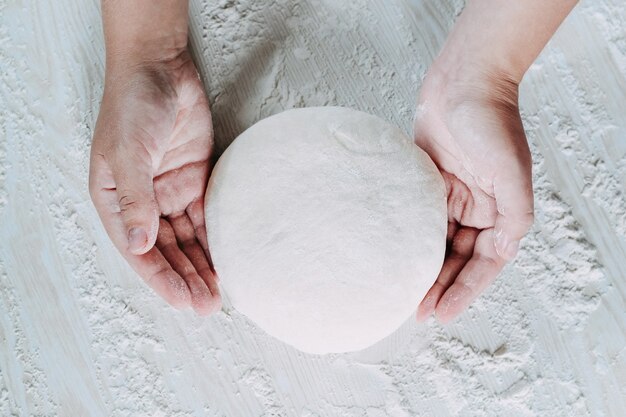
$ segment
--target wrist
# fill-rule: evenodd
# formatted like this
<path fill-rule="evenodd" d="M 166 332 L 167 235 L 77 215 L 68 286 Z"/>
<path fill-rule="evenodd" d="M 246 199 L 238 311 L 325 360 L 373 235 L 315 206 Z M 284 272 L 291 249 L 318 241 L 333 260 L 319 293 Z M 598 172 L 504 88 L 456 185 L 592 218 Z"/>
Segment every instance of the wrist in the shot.
<path fill-rule="evenodd" d="M 180 81 L 189 71 L 190 64 L 195 69 L 190 55 L 187 49 L 183 49 L 174 56 L 153 56 L 149 59 L 141 59 L 137 56 L 127 60 L 120 56 L 111 64 L 107 63 L 105 74 L 104 95 L 114 97 L 127 95 L 132 90 L 138 89 L 148 90 L 153 97 L 175 97 L 177 88 Z"/>
<path fill-rule="evenodd" d="M 187 0 L 135 0 L 131 1 L 107 0 L 102 0 L 102 9 L 106 51 L 106 62 L 107 70 L 139 66 L 144 64 L 174 61 L 187 49 L 188 35 L 188 11 Z"/>
<path fill-rule="evenodd" d="M 435 61 L 429 69 L 421 86 L 418 104 L 438 107 L 443 111 L 453 111 L 467 105 L 498 109 L 498 111 L 509 112 L 518 112 L 519 86 L 519 78 L 514 77 L 506 68 L 477 60 L 475 56 L 447 55 L 447 50 L 442 53 Z"/>
<path fill-rule="evenodd" d="M 154 46 L 147 47 L 144 51 L 134 53 L 129 49 L 121 50 L 113 49 L 107 52 L 107 60 L 105 70 L 105 86 L 113 86 L 123 84 L 130 80 L 141 79 L 146 77 L 160 83 L 164 81 L 173 82 L 177 79 L 181 69 L 188 65 L 192 60 L 191 56 L 186 45 L 178 44 L 170 44 L 172 47 Z"/>
<path fill-rule="evenodd" d="M 463 27 L 458 29 L 450 35 L 444 46 L 432 65 L 431 70 L 437 73 L 457 82 L 464 82 L 469 84 L 479 82 L 487 82 L 491 80 L 504 80 L 508 83 L 519 85 L 527 68 L 521 61 L 509 57 L 506 53 L 500 53 L 497 49 L 490 47 L 480 39 L 474 39 L 465 35 Z"/>
<path fill-rule="evenodd" d="M 427 73 L 423 84 L 434 87 L 440 91 L 446 96 L 452 95 L 459 96 L 466 95 L 481 96 L 500 95 L 517 100 L 519 85 L 523 74 L 519 75 L 502 65 L 497 65 L 493 62 L 484 62 L 473 56 L 452 55 L 442 54 L 433 62 Z"/>
<path fill-rule="evenodd" d="M 576 0 L 547 1 L 539 0 L 526 0 L 522 2 L 508 2 L 500 0 L 469 0 L 454 26 L 437 60 L 443 67 L 450 68 L 456 67 L 461 69 L 458 76 L 467 78 L 482 77 L 487 74 L 498 79 L 503 79 L 516 84 L 520 83 L 526 71 L 539 54 L 565 17 L 576 4 Z"/>
<path fill-rule="evenodd" d="M 134 38 L 126 39 L 114 42 L 107 42 L 106 47 L 106 71 L 116 71 L 129 68 L 141 67 L 147 65 L 154 65 L 174 63 L 187 52 L 187 40 L 185 35 L 184 40 L 177 37 L 164 36 L 160 38 L 146 39 Z"/>

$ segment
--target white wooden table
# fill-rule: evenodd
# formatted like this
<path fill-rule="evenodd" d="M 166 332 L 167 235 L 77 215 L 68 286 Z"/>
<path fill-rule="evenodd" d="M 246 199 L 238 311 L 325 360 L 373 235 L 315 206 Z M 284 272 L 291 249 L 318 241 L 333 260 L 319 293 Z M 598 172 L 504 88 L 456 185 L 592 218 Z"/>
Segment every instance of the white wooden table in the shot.
<path fill-rule="evenodd" d="M 432 322 L 420 326 L 410 320 L 398 332 L 365 352 L 325 357 L 304 355 L 268 337 L 230 308 L 208 319 L 173 310 L 151 293 L 121 260 L 104 233 L 87 193 L 88 152 L 102 91 L 104 55 L 98 1 L 0 1 L 0 416 L 9 416 L 463 416 L 625 416 L 626 410 L 626 4 L 618 0 L 584 0 L 568 19 L 523 81 L 521 102 L 526 130 L 533 149 L 537 221 L 517 259 L 459 321 L 444 327 Z M 210 97 L 219 149 L 224 149 L 237 134 L 260 118 L 294 106 L 343 105 L 377 114 L 410 131 L 418 84 L 462 6 L 456 1 L 208 0 L 191 2 L 191 42 Z"/>

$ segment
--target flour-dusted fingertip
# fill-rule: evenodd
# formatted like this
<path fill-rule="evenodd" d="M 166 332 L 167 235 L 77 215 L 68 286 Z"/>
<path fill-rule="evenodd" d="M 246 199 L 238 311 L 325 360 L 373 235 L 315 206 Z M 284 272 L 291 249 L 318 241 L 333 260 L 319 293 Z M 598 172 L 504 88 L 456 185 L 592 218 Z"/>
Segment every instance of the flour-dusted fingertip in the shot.
<path fill-rule="evenodd" d="M 419 307 L 416 313 L 416 316 L 415 316 L 417 323 L 424 323 L 428 318 L 431 315 L 432 311 L 426 311 L 420 307 Z"/>
<path fill-rule="evenodd" d="M 435 296 L 429 293 L 426 296 L 419 305 L 416 314 L 416 319 L 418 323 L 425 322 L 435 310 L 436 302 L 437 300 Z"/>
<path fill-rule="evenodd" d="M 163 274 L 163 278 L 156 280 L 158 282 L 153 287 L 158 294 L 165 299 L 166 302 L 177 310 L 182 310 L 191 306 L 192 302 L 192 295 L 188 286 L 182 278 L 178 274 L 173 271 L 168 271 Z"/>
<path fill-rule="evenodd" d="M 449 311 L 454 309 L 449 308 L 451 307 L 449 302 L 446 302 L 442 308 L 437 308 L 434 313 L 435 318 L 441 325 L 445 325 L 453 321 L 461 312 L 455 311 Z"/>

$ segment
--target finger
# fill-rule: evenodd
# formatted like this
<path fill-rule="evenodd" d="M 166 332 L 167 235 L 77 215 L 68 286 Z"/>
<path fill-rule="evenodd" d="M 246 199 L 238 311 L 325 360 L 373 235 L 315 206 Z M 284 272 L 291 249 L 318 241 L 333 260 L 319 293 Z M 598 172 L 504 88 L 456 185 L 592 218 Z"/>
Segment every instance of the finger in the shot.
<path fill-rule="evenodd" d="M 435 309 L 437 304 L 446 290 L 450 287 L 460 272 L 472 256 L 475 244 L 479 231 L 473 228 L 460 227 L 454 236 L 446 255 L 442 268 L 437 279 L 418 307 L 416 318 L 418 322 L 424 321 Z"/>
<path fill-rule="evenodd" d="M 188 206 L 186 210 L 187 214 L 193 225 L 196 238 L 200 244 L 204 251 L 213 275 L 216 281 L 220 280 L 214 268 L 208 247 L 207 232 L 204 214 L 204 203 L 203 199 L 197 199 Z"/>
<path fill-rule="evenodd" d="M 455 175 L 442 171 L 447 194 L 447 199 L 448 221 L 453 222 L 457 222 L 463 225 L 482 229 L 493 226 L 497 215 L 496 205 L 493 197 L 491 197 L 476 185 L 473 180 L 465 178 L 461 180 Z"/>
<path fill-rule="evenodd" d="M 529 152 L 527 157 L 510 164 L 506 172 L 499 173 L 494 179 L 494 193 L 498 213 L 495 223 L 495 247 L 498 255 L 507 260 L 513 259 L 517 252 L 521 238 L 527 233 L 534 221 L 534 205 L 530 156 Z"/>
<path fill-rule="evenodd" d="M 469 306 L 478 295 L 493 282 L 506 263 L 505 259 L 501 258 L 495 250 L 493 229 L 487 229 L 480 232 L 477 236 L 473 254 L 459 273 L 453 284 L 447 289 L 436 306 L 435 313 L 438 320 L 442 323 L 446 323 L 456 317 Z"/>
<path fill-rule="evenodd" d="M 194 234 L 199 242 L 204 251 L 208 252 L 208 246 L 207 237 L 204 214 L 204 210 L 203 199 L 198 199 L 194 201 L 187 207 L 186 212 L 193 226 Z"/>
<path fill-rule="evenodd" d="M 154 187 L 159 205 L 162 214 L 167 215 L 177 215 L 184 211 L 188 203 L 197 199 L 202 200 L 200 197 L 205 195 L 208 173 L 208 164 L 206 160 L 188 163 L 176 169 L 164 173 L 154 178 Z M 181 206 L 180 202 L 184 202 L 185 206 Z"/>
<path fill-rule="evenodd" d="M 135 255 L 129 254 L 127 259 L 129 263 L 140 275 L 153 290 L 167 302 L 174 307 L 181 309 L 190 305 L 192 300 L 192 295 L 188 285 L 182 277 L 177 272 L 173 270 L 170 264 L 158 248 L 153 246 L 148 252 L 142 255 Z"/>
<path fill-rule="evenodd" d="M 119 207 L 114 189 L 115 185 L 113 178 L 113 174 L 103 155 L 99 153 L 92 147 L 90 160 L 89 173 L 89 191 L 91 199 L 105 227 L 107 227 L 106 221 L 108 214 L 118 212 L 119 214 Z"/>
<path fill-rule="evenodd" d="M 416 314 L 416 319 L 418 322 L 422 322 L 426 320 L 434 310 L 437 302 L 444 290 L 441 288 L 441 270 L 435 282 L 424 297 L 420 302 Z M 446 246 L 444 262 L 442 266 L 442 271 L 446 266 L 446 260 L 452 249 L 454 237 L 460 227 L 458 223 L 454 221 L 449 221 L 448 224 L 446 239 Z"/>
<path fill-rule="evenodd" d="M 207 314 L 211 312 L 212 308 L 210 300 L 211 296 L 209 289 L 197 272 L 192 262 L 179 247 L 174 231 L 169 222 L 164 219 L 160 219 L 158 235 L 156 242 L 156 247 L 160 250 L 167 261 L 171 266 L 184 280 L 187 284 L 191 293 L 191 303 L 195 311 L 200 314 Z"/>
<path fill-rule="evenodd" d="M 194 227 L 186 213 L 169 219 L 180 248 L 193 265 L 196 271 L 204 281 L 212 296 L 208 301 L 210 305 L 208 313 L 216 311 L 221 307 L 219 290 L 205 253 L 195 236 Z"/>
<path fill-rule="evenodd" d="M 452 245 L 454 238 L 454 237 L 461 226 L 456 222 L 454 221 L 449 221 L 448 224 L 446 239 L 446 253 L 447 253 L 452 249 Z"/>
<path fill-rule="evenodd" d="M 147 253 L 140 255 L 135 255 L 126 250 L 127 241 L 123 225 L 122 217 L 117 204 L 117 192 L 113 189 L 101 189 L 93 193 L 95 205 L 105 228 L 111 240 L 129 264 L 144 281 L 160 296 L 171 305 L 177 308 L 181 308 L 191 305 L 191 294 L 188 286 L 181 276 L 174 271 L 163 255 L 156 247 L 152 247 Z"/>
<path fill-rule="evenodd" d="M 143 254 L 152 248 L 155 242 L 159 225 L 159 209 L 154 194 L 151 158 L 144 146 L 133 144 L 114 152 L 110 162 L 115 184 L 124 230 L 128 243 L 128 250 L 135 255 Z"/>

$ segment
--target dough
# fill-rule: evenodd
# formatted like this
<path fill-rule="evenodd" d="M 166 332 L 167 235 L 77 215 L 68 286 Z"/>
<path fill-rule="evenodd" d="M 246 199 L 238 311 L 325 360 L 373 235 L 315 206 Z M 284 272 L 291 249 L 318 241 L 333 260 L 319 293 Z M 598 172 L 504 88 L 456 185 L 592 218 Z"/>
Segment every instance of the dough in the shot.
<path fill-rule="evenodd" d="M 426 153 L 419 148 L 399 129 L 375 116 L 342 107 L 314 107 L 286 111 L 260 121 L 241 134 L 223 154 L 214 169 L 207 189 L 205 210 L 209 247 L 220 284 L 234 307 L 271 335 L 305 352 L 320 354 L 360 350 L 389 335 L 410 317 L 437 277 L 444 257 L 447 220 L 445 188 L 442 177 Z"/>

